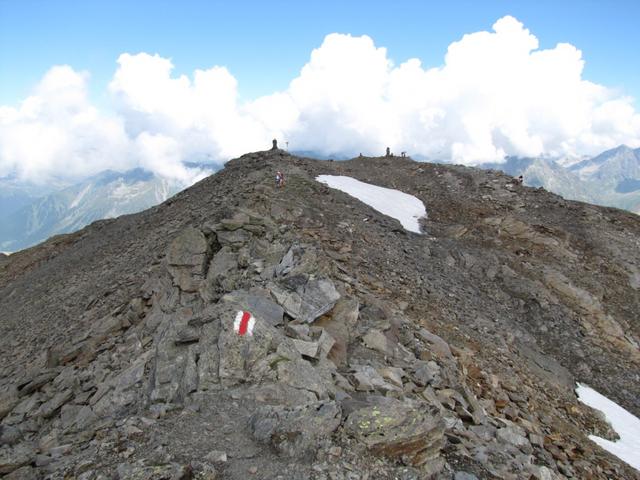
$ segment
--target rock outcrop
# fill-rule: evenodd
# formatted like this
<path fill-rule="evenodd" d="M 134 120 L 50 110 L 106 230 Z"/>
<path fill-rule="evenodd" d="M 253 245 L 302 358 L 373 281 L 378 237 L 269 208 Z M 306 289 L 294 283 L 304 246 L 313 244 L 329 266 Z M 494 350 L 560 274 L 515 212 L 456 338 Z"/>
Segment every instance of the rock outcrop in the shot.
<path fill-rule="evenodd" d="M 570 202 L 540 190 L 510 186 L 503 175 L 458 167 L 415 163 L 402 157 L 360 158 L 345 162 L 323 162 L 293 157 L 278 149 L 246 155 L 228 163 L 225 169 L 148 212 L 93 224 L 85 229 L 0 260 L 0 473 L 8 478 L 97 479 L 282 478 L 319 479 L 486 479 L 638 478 L 637 472 L 587 439 L 589 433 L 616 438 L 604 420 L 577 401 L 572 389 L 576 380 L 590 384 L 639 415 L 640 295 L 636 283 L 640 219 L 629 213 Z M 342 174 L 416 195 L 427 205 L 426 235 L 405 232 L 398 222 L 314 180 L 317 174 Z M 276 190 L 271 181 L 275 169 L 287 173 L 287 186 Z"/>

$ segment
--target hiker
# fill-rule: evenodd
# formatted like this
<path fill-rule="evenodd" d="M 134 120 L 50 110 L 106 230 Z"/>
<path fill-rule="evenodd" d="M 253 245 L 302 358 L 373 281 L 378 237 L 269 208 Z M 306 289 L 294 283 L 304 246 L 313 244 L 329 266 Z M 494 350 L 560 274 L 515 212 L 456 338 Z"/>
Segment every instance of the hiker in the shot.
<path fill-rule="evenodd" d="M 275 181 L 276 179 L 276 187 L 279 188 L 284 187 L 285 183 L 284 175 L 281 171 L 277 171 L 276 174 Z"/>

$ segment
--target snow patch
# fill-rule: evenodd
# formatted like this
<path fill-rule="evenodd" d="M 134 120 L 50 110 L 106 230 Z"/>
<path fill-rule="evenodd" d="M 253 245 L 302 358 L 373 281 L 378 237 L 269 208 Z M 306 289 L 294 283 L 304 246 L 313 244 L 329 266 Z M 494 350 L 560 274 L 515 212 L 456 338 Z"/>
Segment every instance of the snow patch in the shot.
<path fill-rule="evenodd" d="M 78 206 L 84 197 L 88 192 L 91 188 L 92 184 L 89 184 L 79 193 L 71 203 L 69 206 L 70 209 Z"/>
<path fill-rule="evenodd" d="M 316 180 L 327 185 L 332 188 L 340 190 L 368 205 L 383 214 L 397 219 L 406 230 L 417 233 L 421 233 L 419 219 L 428 216 L 424 204 L 416 197 L 397 190 L 382 187 L 362 182 L 351 177 L 343 176 L 319 175 Z"/>
<path fill-rule="evenodd" d="M 607 420 L 620 437 L 618 441 L 614 442 L 592 435 L 588 437 L 600 446 L 636 469 L 640 471 L 640 420 L 632 414 L 617 404 L 586 385 L 578 384 L 576 391 L 579 400 L 585 404 L 604 413 Z"/>

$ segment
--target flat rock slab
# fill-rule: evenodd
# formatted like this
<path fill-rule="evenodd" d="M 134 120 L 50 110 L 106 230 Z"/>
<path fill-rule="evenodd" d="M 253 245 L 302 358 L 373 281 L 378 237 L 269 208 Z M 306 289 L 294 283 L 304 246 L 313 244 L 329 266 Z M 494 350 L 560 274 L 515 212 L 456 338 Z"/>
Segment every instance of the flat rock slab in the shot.
<path fill-rule="evenodd" d="M 398 460 L 406 465 L 419 466 L 438 458 L 443 439 L 445 424 L 437 409 L 425 404 L 417 405 L 387 398 L 385 402 L 357 409 L 348 415 L 344 429 L 369 448 L 373 453 Z"/>

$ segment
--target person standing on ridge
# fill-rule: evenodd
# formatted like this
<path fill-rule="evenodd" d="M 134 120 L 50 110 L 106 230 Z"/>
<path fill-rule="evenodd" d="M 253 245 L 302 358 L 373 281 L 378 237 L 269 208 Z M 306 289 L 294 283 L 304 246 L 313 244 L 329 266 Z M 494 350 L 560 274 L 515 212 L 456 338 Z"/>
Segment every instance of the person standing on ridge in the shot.
<path fill-rule="evenodd" d="M 281 171 L 277 171 L 276 174 L 275 181 L 276 179 L 276 186 L 277 188 L 281 188 L 284 187 L 285 183 L 284 175 Z"/>

